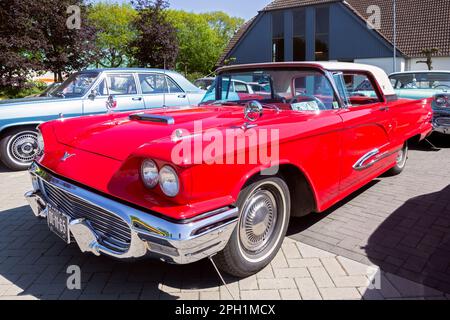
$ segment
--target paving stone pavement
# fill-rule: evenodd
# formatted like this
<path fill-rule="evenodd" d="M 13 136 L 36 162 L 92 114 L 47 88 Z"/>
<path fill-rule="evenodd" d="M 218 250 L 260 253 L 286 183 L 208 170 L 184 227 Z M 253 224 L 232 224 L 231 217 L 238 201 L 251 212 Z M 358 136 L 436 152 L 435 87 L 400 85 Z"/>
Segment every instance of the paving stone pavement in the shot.
<path fill-rule="evenodd" d="M 240 280 L 225 275 L 228 290 L 221 283 L 211 264 L 205 261 L 186 266 L 167 265 L 157 261 L 143 261 L 128 263 L 81 254 L 75 244 L 67 246 L 48 230 L 45 222 L 36 220 L 23 199 L 23 193 L 30 188 L 30 182 L 26 172 L 12 173 L 0 167 L 0 260 L 0 299 L 176 299 L 195 300 L 242 299 L 247 300 L 270 299 L 300 300 L 347 299 L 449 299 L 450 257 L 449 249 L 450 227 L 450 145 L 438 138 L 435 143 L 448 147 L 438 152 L 431 152 L 422 145 L 411 151 L 407 170 L 400 177 L 382 178 L 326 213 L 293 220 L 289 232 L 290 237 L 286 239 L 280 252 L 271 264 L 255 276 Z M 74 264 L 81 268 L 81 290 L 68 290 L 66 284 L 68 277 L 67 268 Z"/>

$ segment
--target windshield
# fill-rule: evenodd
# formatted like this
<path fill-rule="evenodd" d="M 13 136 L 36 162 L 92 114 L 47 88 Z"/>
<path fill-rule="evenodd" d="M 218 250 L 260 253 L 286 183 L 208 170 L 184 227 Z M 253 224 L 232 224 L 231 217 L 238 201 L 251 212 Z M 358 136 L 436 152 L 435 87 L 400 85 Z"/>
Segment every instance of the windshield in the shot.
<path fill-rule="evenodd" d="M 222 104 L 229 103 L 244 103 L 252 100 L 256 100 L 262 103 L 275 105 L 280 108 L 288 108 L 301 111 L 308 111 L 327 110 L 339 108 L 339 104 L 330 81 L 325 74 L 318 70 L 308 69 L 279 69 L 250 70 L 225 72 L 219 75 L 214 83 L 207 92 L 202 102 L 203 104 L 208 103 Z"/>
<path fill-rule="evenodd" d="M 88 73 L 83 73 L 75 74 L 69 77 L 57 90 L 52 93 L 52 96 L 58 96 L 70 98 L 76 98 L 83 97 L 89 90 L 99 75 L 99 73 L 90 72 Z"/>
<path fill-rule="evenodd" d="M 394 75 L 390 76 L 391 81 L 395 89 L 441 89 L 446 90 L 450 89 L 450 73 L 410 73 L 404 74 Z"/>

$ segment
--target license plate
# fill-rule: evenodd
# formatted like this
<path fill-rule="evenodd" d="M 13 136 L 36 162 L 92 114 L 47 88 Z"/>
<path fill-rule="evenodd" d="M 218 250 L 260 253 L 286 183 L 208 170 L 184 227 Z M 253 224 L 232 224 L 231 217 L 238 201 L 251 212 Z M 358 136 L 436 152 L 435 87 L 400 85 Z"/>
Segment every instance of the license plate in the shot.
<path fill-rule="evenodd" d="M 47 220 L 49 229 L 57 235 L 67 243 L 70 244 L 70 233 L 68 228 L 70 219 L 69 217 L 56 208 L 52 206 L 48 206 L 48 211 Z"/>

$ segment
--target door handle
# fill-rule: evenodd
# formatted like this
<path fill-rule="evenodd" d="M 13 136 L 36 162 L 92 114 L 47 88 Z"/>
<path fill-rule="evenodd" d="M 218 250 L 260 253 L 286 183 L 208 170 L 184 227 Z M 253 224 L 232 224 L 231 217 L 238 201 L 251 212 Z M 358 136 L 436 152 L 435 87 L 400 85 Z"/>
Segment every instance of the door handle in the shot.
<path fill-rule="evenodd" d="M 390 110 L 388 106 L 384 106 L 386 107 L 381 107 L 380 106 L 379 111 L 383 111 L 386 112 Z"/>
<path fill-rule="evenodd" d="M 143 98 L 141 97 L 137 97 L 139 98 L 132 98 L 133 101 L 142 101 Z"/>
<path fill-rule="evenodd" d="M 186 94 L 180 94 L 179 93 L 178 98 L 186 98 Z"/>

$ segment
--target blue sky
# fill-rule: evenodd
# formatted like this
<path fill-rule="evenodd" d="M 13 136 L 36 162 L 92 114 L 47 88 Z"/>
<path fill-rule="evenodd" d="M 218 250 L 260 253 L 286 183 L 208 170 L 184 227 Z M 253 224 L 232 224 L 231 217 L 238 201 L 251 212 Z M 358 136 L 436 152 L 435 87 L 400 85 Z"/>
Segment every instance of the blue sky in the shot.
<path fill-rule="evenodd" d="M 270 0 L 199 0 L 169 0 L 172 8 L 178 9 L 182 9 L 188 11 L 200 12 L 211 11 L 223 11 L 233 16 L 236 16 L 244 18 L 247 20 L 251 18 L 257 14 L 258 10 L 260 10 L 272 1 Z"/>
<path fill-rule="evenodd" d="M 223 11 L 233 16 L 241 17 L 247 20 L 258 14 L 256 13 L 263 8 L 273 0 L 169 0 L 172 9 L 181 9 L 187 11 L 192 11 L 196 13 L 214 11 Z M 130 2 L 126 0 L 92 0 L 95 2 Z"/>

